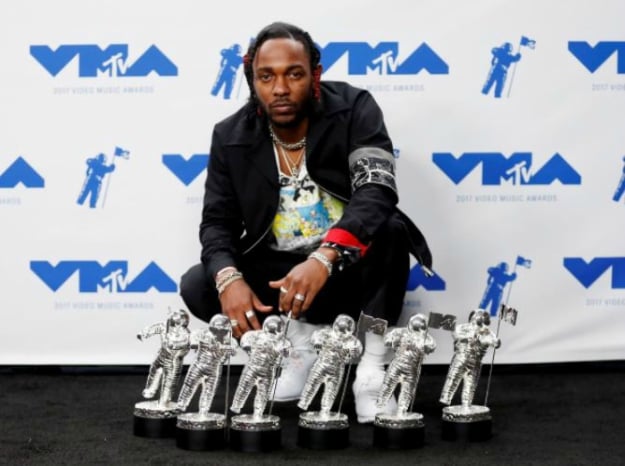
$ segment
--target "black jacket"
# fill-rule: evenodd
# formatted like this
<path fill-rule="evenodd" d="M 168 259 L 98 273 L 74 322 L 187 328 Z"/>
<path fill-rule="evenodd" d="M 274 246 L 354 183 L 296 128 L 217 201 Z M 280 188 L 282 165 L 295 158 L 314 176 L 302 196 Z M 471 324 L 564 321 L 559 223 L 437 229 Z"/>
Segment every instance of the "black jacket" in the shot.
<path fill-rule="evenodd" d="M 200 229 L 201 257 L 207 273 L 211 276 L 224 267 L 236 264 L 237 258 L 260 244 L 269 232 L 278 208 L 279 196 L 278 170 L 266 118 L 255 115 L 249 103 L 231 116 L 215 125 L 205 186 L 204 204 Z M 369 92 L 338 82 L 322 82 L 322 110 L 311 116 L 307 135 L 306 164 L 309 175 L 324 190 L 346 202 L 343 216 L 335 226 L 350 232 L 364 244 L 369 243 L 380 225 L 386 222 L 393 213 L 400 215 L 411 239 L 412 253 L 421 264 L 431 267 L 431 256 L 423 235 L 409 219 L 396 208 L 398 198 L 395 191 L 383 185 L 368 182 L 352 192 L 352 179 L 348 157 L 354 150 L 363 147 L 376 147 L 392 154 L 393 148 L 385 127 L 381 110 Z"/>

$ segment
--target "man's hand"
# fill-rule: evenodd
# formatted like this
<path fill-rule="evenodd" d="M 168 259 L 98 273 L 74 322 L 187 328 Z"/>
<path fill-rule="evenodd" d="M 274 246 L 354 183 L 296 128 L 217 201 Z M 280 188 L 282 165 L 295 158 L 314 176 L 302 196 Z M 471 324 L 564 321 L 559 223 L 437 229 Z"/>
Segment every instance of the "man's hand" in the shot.
<path fill-rule="evenodd" d="M 256 316 L 256 312 L 268 313 L 272 310 L 272 306 L 264 305 L 255 294 L 243 278 L 235 281 L 226 287 L 219 297 L 223 314 L 225 314 L 231 320 L 233 336 L 239 338 L 246 332 L 253 329 L 258 331 L 261 327 L 260 322 Z"/>
<path fill-rule="evenodd" d="M 308 258 L 307 260 L 297 265 L 284 277 L 278 280 L 269 282 L 269 286 L 275 289 L 280 289 L 279 310 L 283 312 L 287 312 L 292 311 L 292 317 L 295 319 L 299 318 L 311 305 L 315 297 L 328 280 L 329 276 L 327 268 L 320 262 L 316 259 Z M 330 261 L 334 262 L 337 257 L 337 252 L 329 248 L 322 248 L 318 251 L 326 255 Z"/>

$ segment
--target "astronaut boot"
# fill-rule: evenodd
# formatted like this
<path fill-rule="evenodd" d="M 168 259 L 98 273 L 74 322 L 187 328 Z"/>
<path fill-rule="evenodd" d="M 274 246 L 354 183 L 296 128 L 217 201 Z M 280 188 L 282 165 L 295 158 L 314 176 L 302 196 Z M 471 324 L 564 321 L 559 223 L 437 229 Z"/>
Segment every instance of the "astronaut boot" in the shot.
<path fill-rule="evenodd" d="M 383 336 L 370 333 L 365 333 L 365 346 L 363 355 L 357 367 L 355 380 L 352 386 L 355 402 L 355 409 L 359 423 L 370 423 L 374 421 L 376 414 L 382 413 L 387 414 L 395 413 L 397 409 L 397 403 L 394 395 L 391 396 L 384 407 L 380 409 L 376 404 L 378 396 L 383 384 L 385 373 L 385 365 L 387 357 L 387 350 L 383 341 Z"/>
<path fill-rule="evenodd" d="M 287 338 L 291 341 L 293 348 L 288 358 L 285 358 L 281 369 L 281 373 L 277 381 L 273 400 L 279 402 L 299 400 L 307 379 L 308 375 L 317 356 L 310 342 L 310 336 L 319 327 L 299 320 L 294 320 L 289 323 L 287 334 Z"/>

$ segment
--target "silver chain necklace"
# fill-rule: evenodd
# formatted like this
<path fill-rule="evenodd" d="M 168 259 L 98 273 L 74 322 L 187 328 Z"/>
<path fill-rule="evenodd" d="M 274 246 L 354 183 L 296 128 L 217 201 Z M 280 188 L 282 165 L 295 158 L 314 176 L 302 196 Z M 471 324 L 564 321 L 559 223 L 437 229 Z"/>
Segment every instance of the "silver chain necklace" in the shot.
<path fill-rule="evenodd" d="M 281 140 L 274 132 L 271 125 L 269 125 L 269 131 L 273 142 L 285 149 L 290 151 L 302 149 L 306 144 L 306 136 L 294 143 L 288 143 Z"/>

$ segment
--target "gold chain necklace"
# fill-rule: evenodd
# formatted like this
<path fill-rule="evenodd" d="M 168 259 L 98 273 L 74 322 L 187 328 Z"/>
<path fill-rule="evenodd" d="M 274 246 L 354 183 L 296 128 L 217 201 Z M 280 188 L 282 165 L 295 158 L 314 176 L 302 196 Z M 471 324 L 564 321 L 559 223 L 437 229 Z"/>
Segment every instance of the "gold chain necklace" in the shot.
<path fill-rule="evenodd" d="M 278 144 L 276 144 L 278 151 L 282 156 L 290 172 L 290 176 L 295 179 L 297 179 L 299 175 L 301 163 L 303 156 L 305 152 L 305 146 L 302 147 L 300 152 L 295 161 L 289 156 L 284 148 Z"/>

